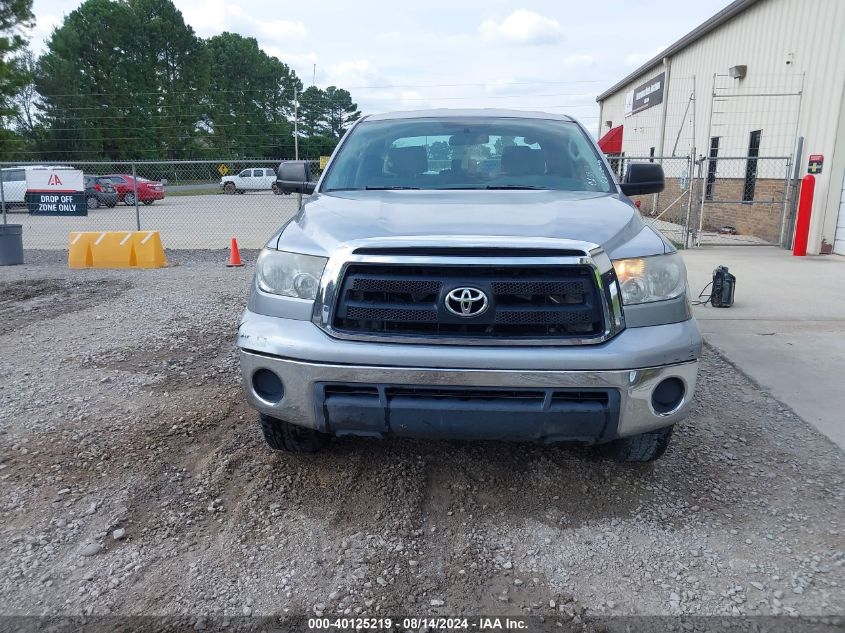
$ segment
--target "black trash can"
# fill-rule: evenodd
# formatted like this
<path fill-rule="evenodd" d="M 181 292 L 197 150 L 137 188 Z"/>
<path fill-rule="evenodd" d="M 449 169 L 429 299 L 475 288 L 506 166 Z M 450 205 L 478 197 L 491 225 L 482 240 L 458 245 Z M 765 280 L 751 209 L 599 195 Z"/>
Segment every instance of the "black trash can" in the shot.
<path fill-rule="evenodd" d="M 22 225 L 16 224 L 4 224 L 0 223 L 0 266 L 24 264 L 24 260 L 22 236 Z"/>

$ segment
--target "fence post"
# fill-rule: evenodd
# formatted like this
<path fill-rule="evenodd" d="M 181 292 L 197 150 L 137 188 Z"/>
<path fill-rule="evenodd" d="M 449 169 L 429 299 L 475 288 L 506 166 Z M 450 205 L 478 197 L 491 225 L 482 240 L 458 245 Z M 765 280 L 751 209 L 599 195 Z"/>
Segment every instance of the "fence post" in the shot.
<path fill-rule="evenodd" d="M 3 179 L 2 172 L 0 172 L 0 207 L 2 208 L 2 212 L 3 224 L 6 225 L 7 223 L 7 216 L 5 199 L 4 188 L 4 183 Z"/>
<path fill-rule="evenodd" d="M 695 160 L 695 148 L 693 147 L 688 159 L 688 172 L 689 176 L 688 189 L 688 196 L 685 221 L 684 248 L 689 248 L 690 224 L 693 193 L 696 189 L 697 183 L 697 177 L 695 172 L 697 168 Z"/>
<path fill-rule="evenodd" d="M 140 231 L 141 229 L 139 208 L 138 201 L 137 181 L 136 166 L 134 162 L 132 164 L 133 190 L 134 201 L 136 220 L 136 230 Z"/>

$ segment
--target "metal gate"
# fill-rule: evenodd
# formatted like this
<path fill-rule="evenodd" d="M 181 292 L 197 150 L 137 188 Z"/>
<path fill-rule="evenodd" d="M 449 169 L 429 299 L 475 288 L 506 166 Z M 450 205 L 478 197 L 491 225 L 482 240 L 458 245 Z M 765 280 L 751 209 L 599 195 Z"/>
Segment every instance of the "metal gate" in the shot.
<path fill-rule="evenodd" d="M 783 243 L 789 224 L 787 220 L 794 206 L 794 183 L 791 172 L 792 158 L 767 156 L 710 158 L 691 156 L 682 157 L 621 157 L 610 160 L 611 166 L 620 178 L 629 163 L 654 161 L 662 164 L 666 183 L 664 191 L 658 194 L 632 197 L 647 224 L 660 231 L 678 247 L 685 248 L 703 245 L 778 245 Z"/>

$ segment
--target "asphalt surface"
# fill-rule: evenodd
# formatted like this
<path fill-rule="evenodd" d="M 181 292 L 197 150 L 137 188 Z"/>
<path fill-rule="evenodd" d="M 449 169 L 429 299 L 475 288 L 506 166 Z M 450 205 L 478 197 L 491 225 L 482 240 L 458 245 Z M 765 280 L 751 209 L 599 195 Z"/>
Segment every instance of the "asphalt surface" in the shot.
<path fill-rule="evenodd" d="M 76 231 L 128 231 L 137 229 L 160 231 L 163 244 L 168 249 L 208 249 L 227 248 L 232 238 L 236 237 L 241 248 L 261 248 L 272 234 L 295 214 L 298 200 L 295 195 L 275 195 L 270 192 L 251 192 L 240 195 L 214 194 L 171 196 L 150 205 L 139 205 L 137 219 L 134 206 L 127 206 L 122 203 L 113 208 L 91 209 L 86 217 L 34 216 L 23 213 L 8 213 L 8 223 L 23 224 L 24 249 L 67 249 L 69 233 Z"/>

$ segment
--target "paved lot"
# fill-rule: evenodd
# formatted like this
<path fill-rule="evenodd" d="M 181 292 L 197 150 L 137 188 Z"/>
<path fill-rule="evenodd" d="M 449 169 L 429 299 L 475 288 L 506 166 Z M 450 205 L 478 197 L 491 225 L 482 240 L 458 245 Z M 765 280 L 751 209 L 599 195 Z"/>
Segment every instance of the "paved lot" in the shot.
<path fill-rule="evenodd" d="M 845 256 L 793 257 L 790 252 L 774 247 L 694 248 L 683 252 L 687 264 L 690 283 L 696 294 L 712 279 L 712 271 L 718 265 L 726 265 L 737 277 L 735 306 L 729 309 L 697 306 L 695 312 L 707 340 L 742 370 L 833 440 L 845 451 L 845 391 L 842 387 L 845 382 Z"/>
<path fill-rule="evenodd" d="M 224 195 L 172 196 L 148 206 L 140 205 L 139 209 L 141 228 L 145 230 L 159 230 L 166 249 L 186 249 L 227 248 L 232 237 L 236 237 L 241 248 L 261 248 L 270 236 L 296 212 L 296 196 L 276 196 L 269 192 L 255 192 L 242 195 Z M 111 209 L 105 208 L 90 210 L 87 217 L 30 216 L 24 213 L 8 214 L 9 222 L 23 224 L 24 248 L 29 249 L 66 249 L 69 233 L 75 231 L 135 230 L 136 226 L 135 208 L 121 204 Z"/>
<path fill-rule="evenodd" d="M 26 266 L 0 268 L 0 591 L 0 612 L 7 614 L 182 614 L 200 622 L 212 616 L 324 614 L 545 614 L 551 622 L 588 621 L 604 614 L 776 614 L 845 615 L 845 556 L 842 533 L 845 522 L 845 457 L 835 445 L 708 348 L 691 419 L 679 429 L 665 458 L 653 466 L 631 467 L 600 460 L 588 449 L 518 445 L 343 439 L 318 456 L 277 455 L 264 448 L 254 416 L 241 397 L 233 339 L 253 268 L 225 269 L 216 253 L 176 252 L 168 269 L 147 271 L 68 271 L 59 252 L 29 252 Z"/>

